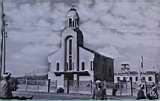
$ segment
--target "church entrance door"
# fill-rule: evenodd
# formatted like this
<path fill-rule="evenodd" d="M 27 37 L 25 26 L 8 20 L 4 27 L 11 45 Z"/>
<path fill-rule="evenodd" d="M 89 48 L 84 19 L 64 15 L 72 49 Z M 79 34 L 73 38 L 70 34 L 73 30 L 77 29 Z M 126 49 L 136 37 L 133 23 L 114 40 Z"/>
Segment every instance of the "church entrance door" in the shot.
<path fill-rule="evenodd" d="M 69 93 L 69 90 L 72 85 L 73 87 L 74 81 L 74 74 L 64 74 L 65 86 L 67 90 L 67 93 Z"/>

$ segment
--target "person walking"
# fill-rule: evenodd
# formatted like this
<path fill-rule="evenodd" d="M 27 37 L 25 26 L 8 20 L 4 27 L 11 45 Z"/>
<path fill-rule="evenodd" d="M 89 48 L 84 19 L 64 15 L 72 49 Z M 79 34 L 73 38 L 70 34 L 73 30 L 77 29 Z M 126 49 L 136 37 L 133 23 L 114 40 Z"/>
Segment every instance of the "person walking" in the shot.
<path fill-rule="evenodd" d="M 157 99 L 158 99 L 159 95 L 158 97 L 158 93 L 157 86 L 154 84 L 153 83 L 151 91 L 147 94 L 148 99 L 152 100 Z"/>
<path fill-rule="evenodd" d="M 15 91 L 17 88 L 15 82 L 16 84 L 15 80 L 11 79 L 11 73 L 7 73 L 3 74 L 3 79 L 0 83 L 0 99 L 14 99 L 23 100 L 32 99 L 33 97 L 34 96 L 28 97 L 27 97 L 21 96 L 23 97 L 16 96 L 12 96 L 12 91 Z"/>
<path fill-rule="evenodd" d="M 146 98 L 144 91 L 144 85 L 142 85 L 144 84 L 140 85 L 140 88 L 137 94 L 137 100 L 143 99 L 147 99 Z"/>
<path fill-rule="evenodd" d="M 115 96 L 116 96 L 117 88 L 117 87 L 116 83 L 113 87 L 112 91 L 112 95 Z"/>
<path fill-rule="evenodd" d="M 101 81 L 97 80 L 95 83 L 95 88 L 93 89 L 93 93 L 92 98 L 98 100 L 104 100 L 106 96 L 106 88 L 105 90 Z"/>
<path fill-rule="evenodd" d="M 152 91 L 154 92 L 154 99 L 158 99 L 159 97 L 157 85 L 153 85 Z"/>

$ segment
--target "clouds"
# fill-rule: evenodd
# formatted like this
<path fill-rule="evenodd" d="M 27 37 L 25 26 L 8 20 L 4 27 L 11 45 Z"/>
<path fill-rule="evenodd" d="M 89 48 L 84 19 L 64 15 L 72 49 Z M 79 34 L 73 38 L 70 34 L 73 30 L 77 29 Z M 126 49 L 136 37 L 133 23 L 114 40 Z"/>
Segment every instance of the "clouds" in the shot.
<path fill-rule="evenodd" d="M 47 70 L 47 56 L 54 51 L 58 49 L 60 42 L 61 31 L 65 26 L 65 15 L 68 10 L 72 4 L 76 5 L 80 18 L 81 23 L 80 28 L 83 33 L 86 46 L 94 50 L 99 52 L 104 55 L 111 56 L 115 58 L 115 67 L 117 71 L 120 66 L 121 62 L 128 61 L 131 65 L 132 69 L 139 67 L 139 63 L 141 55 L 143 55 L 146 66 L 146 68 L 150 68 L 154 65 L 158 66 L 160 62 L 159 52 L 160 48 L 159 42 L 160 38 L 160 4 L 156 1 L 151 0 L 148 3 L 147 0 L 138 1 L 122 0 L 74 0 L 74 2 L 70 1 L 70 2 L 63 0 L 48 0 L 44 1 L 34 0 L 6 0 L 5 3 L 5 10 L 7 17 L 8 28 L 7 51 L 8 54 L 7 59 L 7 70 L 11 70 L 15 75 L 19 74 L 23 75 L 26 71 L 24 70 L 29 69 L 27 72 L 31 72 L 37 70 L 42 70 L 45 74 Z"/>
<path fill-rule="evenodd" d="M 138 64 L 140 60 L 140 56 L 143 55 L 146 60 L 146 68 L 150 69 L 155 65 L 159 63 L 155 62 L 155 60 L 160 57 L 156 56 L 159 52 L 159 19 L 160 13 L 158 13 L 160 9 L 159 7 L 154 5 L 157 2 L 149 2 L 149 3 L 145 1 L 139 2 L 129 2 L 125 1 L 119 2 L 109 2 L 101 1 L 103 2 L 96 3 L 95 2 L 95 7 L 91 7 L 92 11 L 90 18 L 91 18 L 88 22 L 81 26 L 85 27 L 84 28 L 87 34 L 91 34 L 97 39 L 95 40 L 91 40 L 95 38 L 88 38 L 88 43 L 92 43 L 98 46 L 100 46 L 99 47 L 98 51 L 103 53 L 104 54 L 108 55 L 108 53 L 113 54 L 114 58 L 118 60 L 118 64 L 120 65 L 121 61 L 129 61 L 134 68 L 139 67 Z M 105 8 L 104 6 L 100 7 L 101 9 L 96 8 L 96 6 L 101 4 L 102 3 L 102 5 L 108 5 L 106 6 L 110 8 Z M 92 20 L 92 15 L 94 15 L 94 17 Z M 93 26 L 88 26 L 90 25 L 95 25 Z M 90 30 L 93 28 L 95 30 Z M 105 47 L 100 47 L 102 45 Z M 118 67 L 116 64 L 116 68 Z M 127 49 L 127 51 L 124 50 Z M 109 5 L 106 4 L 108 3 Z M 87 30 L 90 29 L 89 31 Z M 108 47 L 111 46 L 113 47 Z"/>

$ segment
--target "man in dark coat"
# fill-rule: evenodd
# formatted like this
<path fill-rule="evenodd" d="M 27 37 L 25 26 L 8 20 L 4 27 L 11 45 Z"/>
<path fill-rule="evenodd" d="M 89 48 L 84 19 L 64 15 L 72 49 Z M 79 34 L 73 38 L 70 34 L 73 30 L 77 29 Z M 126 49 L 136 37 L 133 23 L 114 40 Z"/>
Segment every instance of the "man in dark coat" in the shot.
<path fill-rule="evenodd" d="M 106 96 L 106 88 L 105 90 L 101 81 L 97 80 L 96 83 L 96 85 L 93 91 L 93 95 L 92 98 L 98 100 L 104 100 Z"/>

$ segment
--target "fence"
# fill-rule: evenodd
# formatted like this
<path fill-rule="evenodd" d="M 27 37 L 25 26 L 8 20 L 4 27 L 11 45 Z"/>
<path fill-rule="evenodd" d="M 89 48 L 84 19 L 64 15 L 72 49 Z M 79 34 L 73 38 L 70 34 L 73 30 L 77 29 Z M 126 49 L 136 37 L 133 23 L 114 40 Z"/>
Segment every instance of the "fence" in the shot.
<path fill-rule="evenodd" d="M 121 82 L 115 85 L 117 90 L 116 96 L 117 95 L 126 95 L 124 96 L 128 95 L 132 95 L 131 89 L 134 89 L 132 88 L 131 87 L 131 83 L 129 82 Z"/>
<path fill-rule="evenodd" d="M 57 90 L 57 81 L 55 80 L 56 81 L 42 80 L 35 80 L 21 79 L 16 80 L 18 81 L 18 89 L 16 90 L 21 91 L 25 91 L 42 92 L 56 92 Z M 136 96 L 138 91 L 139 86 L 137 85 L 139 84 L 133 83 L 131 85 L 131 82 L 120 82 L 116 84 L 115 84 L 111 82 L 107 82 L 105 83 L 106 91 L 107 95 L 112 95 L 113 92 L 113 88 L 116 87 L 117 91 L 116 90 L 116 95 L 125 95 L 123 96 L 131 95 Z M 92 94 L 93 89 L 95 86 L 95 84 L 91 81 L 79 81 L 79 83 L 78 84 L 76 80 L 72 80 L 66 81 L 65 79 L 64 85 L 65 93 L 67 93 L 67 88 L 69 91 L 69 93 L 73 93 L 88 94 Z M 147 87 L 149 91 L 151 87 L 148 85 Z"/>
<path fill-rule="evenodd" d="M 69 93 L 77 93 L 88 94 L 92 94 L 93 92 L 94 87 L 95 89 L 95 83 L 91 81 L 79 81 L 78 85 L 77 82 L 78 81 L 73 80 L 69 80 L 68 84 L 69 82 L 68 86 L 69 85 L 68 87 Z M 106 89 L 107 96 L 108 95 L 112 95 L 112 91 L 114 86 L 114 83 L 112 82 L 104 82 L 104 86 Z M 67 91 L 67 80 L 65 80 L 65 91 Z"/>
<path fill-rule="evenodd" d="M 55 80 L 56 81 L 42 80 L 37 80 L 21 79 L 16 80 L 18 81 L 18 87 L 17 91 L 26 91 L 41 92 L 56 92 L 57 88 L 57 81 Z M 95 86 L 94 82 L 90 81 L 79 81 L 78 85 L 76 80 L 68 80 L 70 81 L 65 80 L 64 83 L 65 94 L 66 92 L 67 94 L 67 88 L 70 94 L 71 93 L 75 93 L 88 94 L 92 94 L 93 90 L 93 89 Z M 105 85 L 107 89 L 106 90 L 107 95 L 112 95 L 112 89 L 114 85 L 114 83 L 107 83 L 107 81 Z M 119 93 L 117 94 L 121 95 L 119 94 L 124 95 L 124 92 Z M 123 92 L 124 88 L 123 90 L 119 88 L 118 87 L 118 91 L 122 90 Z"/>
<path fill-rule="evenodd" d="M 126 95 L 131 96 L 137 96 L 138 91 L 140 87 L 139 88 L 139 84 L 136 84 L 138 83 L 127 81 L 129 82 L 120 82 L 116 84 L 115 85 L 117 89 L 116 95 L 123 95 L 128 96 Z M 144 91 L 146 93 L 147 93 L 151 90 L 153 83 L 146 83 L 145 86 L 146 84 Z M 158 87 L 158 92 L 160 92 L 160 90 Z"/>
<path fill-rule="evenodd" d="M 90 94 L 92 93 L 92 88 L 93 86 L 92 81 L 79 81 L 79 83 L 75 80 L 68 80 L 70 81 L 65 80 L 65 86 L 64 84 L 66 93 L 68 88 L 68 92 L 71 93 L 77 93 Z"/>
<path fill-rule="evenodd" d="M 17 91 L 26 91 L 41 92 L 48 92 L 49 88 L 50 87 L 50 92 L 55 92 L 57 87 L 57 81 L 53 81 L 49 82 L 48 80 L 35 80 L 21 79 L 16 80 L 18 81 L 18 87 Z M 49 85 L 50 82 L 50 86 Z"/>
<path fill-rule="evenodd" d="M 21 79 L 16 80 L 18 81 L 18 87 L 17 91 L 26 91 L 41 92 L 56 92 L 57 88 L 57 81 L 55 80 L 56 81 L 42 80 L 35 80 Z M 92 93 L 93 83 L 90 81 L 79 81 L 78 87 L 77 85 L 77 81 L 75 80 L 70 80 L 68 84 L 67 85 L 67 81 L 65 79 L 64 86 L 65 92 L 67 92 L 67 87 L 70 93 L 77 93 L 90 94 Z"/>

